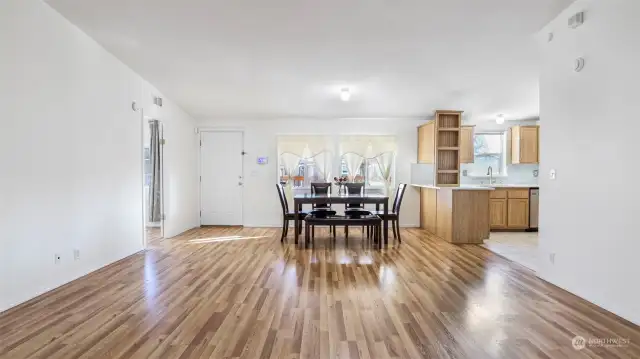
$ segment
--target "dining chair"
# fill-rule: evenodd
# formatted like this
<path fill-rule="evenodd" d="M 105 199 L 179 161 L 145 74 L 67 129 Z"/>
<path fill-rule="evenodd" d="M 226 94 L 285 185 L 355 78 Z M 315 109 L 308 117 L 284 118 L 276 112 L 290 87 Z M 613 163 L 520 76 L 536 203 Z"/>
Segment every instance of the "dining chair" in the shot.
<path fill-rule="evenodd" d="M 364 190 L 364 183 L 360 182 L 362 183 L 346 183 L 344 184 L 347 196 L 348 195 L 362 195 Z M 345 210 L 351 209 L 352 208 L 363 209 L 364 207 L 364 203 L 348 203 L 350 204 L 345 204 Z"/>
<path fill-rule="evenodd" d="M 290 212 L 288 206 L 287 200 L 283 186 L 281 183 L 277 183 L 276 185 L 282 209 L 283 217 L 283 225 L 282 229 L 281 242 L 283 242 L 288 233 L 289 221 L 295 220 L 295 212 Z M 302 212 L 298 212 L 298 228 L 296 229 L 300 234 L 302 231 L 302 221 L 306 217 L 308 213 Z"/>
<path fill-rule="evenodd" d="M 312 194 L 325 195 L 331 195 L 331 182 L 311 182 L 310 185 Z M 312 204 L 312 209 L 311 214 L 317 213 L 319 211 L 332 211 L 331 205 L 330 201 L 326 203 L 316 203 Z M 335 226 L 329 226 L 329 232 L 335 234 Z M 312 231 L 314 230 L 315 226 L 313 226 Z M 335 214 L 335 212 L 332 213 Z"/>
<path fill-rule="evenodd" d="M 370 212 L 366 212 L 364 203 L 349 203 L 345 205 L 345 215 L 352 214 L 360 214 L 358 215 L 370 214 Z M 346 194 L 349 195 L 363 195 L 364 189 L 364 182 L 359 182 L 357 183 L 344 183 Z M 345 237 L 348 237 L 348 226 L 345 226 Z M 362 230 L 364 233 L 364 226 L 362 226 Z"/>
<path fill-rule="evenodd" d="M 325 195 L 331 195 L 331 183 L 325 182 L 312 182 L 310 185 L 312 194 Z M 331 203 L 319 203 L 311 205 L 314 210 L 331 209 Z"/>
<path fill-rule="evenodd" d="M 388 220 L 392 222 L 392 225 L 394 240 L 396 237 L 401 244 L 400 228 L 399 225 L 399 218 L 401 205 L 406 188 L 406 184 L 400 183 L 396 191 L 394 200 L 392 208 L 390 212 L 389 211 L 386 218 L 384 215 L 384 211 L 372 211 L 372 213 L 378 215 L 384 220 Z"/>

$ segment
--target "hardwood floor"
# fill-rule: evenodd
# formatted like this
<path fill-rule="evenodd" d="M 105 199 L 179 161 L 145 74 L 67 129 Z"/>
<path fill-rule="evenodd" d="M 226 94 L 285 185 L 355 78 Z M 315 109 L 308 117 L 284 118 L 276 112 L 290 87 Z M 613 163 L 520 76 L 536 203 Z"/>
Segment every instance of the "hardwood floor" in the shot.
<path fill-rule="evenodd" d="M 419 229 L 402 230 L 403 243 L 379 252 L 361 240 L 358 229 L 351 230 L 348 244 L 340 237 L 335 245 L 326 239 L 327 231 L 317 230 L 315 248 L 296 248 L 290 232 L 289 243 L 281 244 L 279 229 L 203 228 L 188 232 L 176 238 L 153 242 L 149 249 L 53 291 L 0 315 L 0 358 L 45 358 L 49 359 L 102 358 L 471 358 L 640 358 L 640 329 L 635 326 L 535 277 L 528 269 L 512 263 L 478 246 L 456 246 L 429 237 Z M 586 338 L 624 338 L 623 347 L 604 348 L 590 345 L 578 352 L 570 343 L 576 334 Z"/>

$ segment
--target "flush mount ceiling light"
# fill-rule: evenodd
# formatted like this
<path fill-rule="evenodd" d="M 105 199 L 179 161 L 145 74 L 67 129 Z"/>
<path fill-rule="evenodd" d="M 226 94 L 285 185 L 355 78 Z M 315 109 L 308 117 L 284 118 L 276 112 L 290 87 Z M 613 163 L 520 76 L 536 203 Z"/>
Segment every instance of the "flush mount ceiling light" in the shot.
<path fill-rule="evenodd" d="M 346 88 L 342 88 L 340 92 L 340 96 L 341 100 L 346 102 L 350 100 L 351 94 L 350 89 L 345 87 Z"/>
<path fill-rule="evenodd" d="M 503 124 L 505 122 L 505 118 L 503 114 L 499 114 L 496 118 L 496 123 L 499 124 Z"/>

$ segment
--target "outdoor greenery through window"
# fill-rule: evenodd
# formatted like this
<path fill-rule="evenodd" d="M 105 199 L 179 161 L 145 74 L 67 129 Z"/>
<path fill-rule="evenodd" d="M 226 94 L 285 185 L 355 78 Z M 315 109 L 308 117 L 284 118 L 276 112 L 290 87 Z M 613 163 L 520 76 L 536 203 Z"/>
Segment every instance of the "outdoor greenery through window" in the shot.
<path fill-rule="evenodd" d="M 474 153 L 475 157 L 471 173 L 473 175 L 486 175 L 489 167 L 492 167 L 494 175 L 506 175 L 506 137 L 504 132 L 497 132 L 493 133 L 477 133 L 474 137 Z"/>

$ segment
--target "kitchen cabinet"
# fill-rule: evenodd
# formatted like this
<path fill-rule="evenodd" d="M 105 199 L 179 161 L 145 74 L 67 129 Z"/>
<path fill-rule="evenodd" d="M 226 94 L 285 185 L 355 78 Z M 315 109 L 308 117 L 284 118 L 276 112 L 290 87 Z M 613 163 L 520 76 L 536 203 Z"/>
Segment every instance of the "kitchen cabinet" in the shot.
<path fill-rule="evenodd" d="M 507 199 L 490 199 L 490 227 L 493 229 L 500 229 L 507 228 Z"/>
<path fill-rule="evenodd" d="M 511 134 L 511 164 L 535 164 L 539 163 L 539 126 L 514 126 L 510 128 Z"/>
<path fill-rule="evenodd" d="M 474 126 L 461 126 L 460 133 L 460 163 L 474 163 Z"/>
<path fill-rule="evenodd" d="M 495 189 L 490 195 L 490 217 L 491 229 L 529 229 L 529 188 L 519 188 L 517 189 Z"/>
<path fill-rule="evenodd" d="M 418 127 L 417 136 L 418 134 L 418 163 L 433 165 L 432 171 L 434 176 L 433 182 L 438 186 L 448 186 L 455 187 L 459 186 L 460 158 L 460 138 L 462 115 L 462 111 L 443 111 L 437 110 L 433 119 Z"/>
<path fill-rule="evenodd" d="M 529 226 L 529 199 L 509 198 L 507 201 L 507 228 L 512 229 L 527 229 Z"/>

